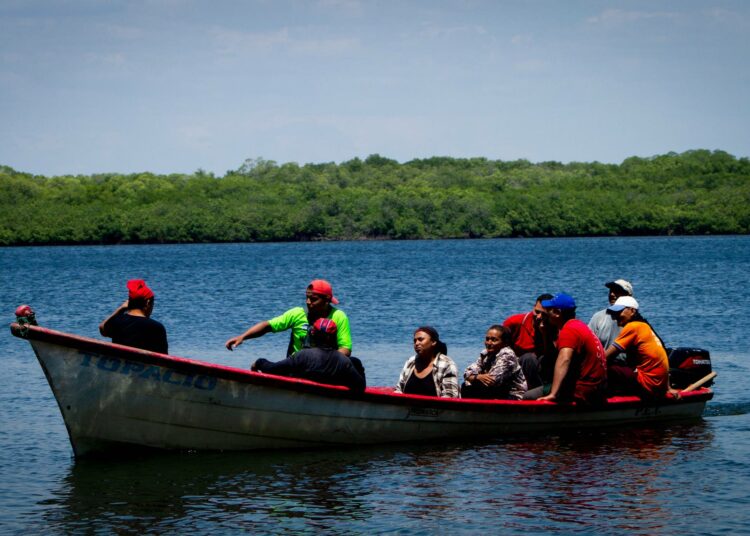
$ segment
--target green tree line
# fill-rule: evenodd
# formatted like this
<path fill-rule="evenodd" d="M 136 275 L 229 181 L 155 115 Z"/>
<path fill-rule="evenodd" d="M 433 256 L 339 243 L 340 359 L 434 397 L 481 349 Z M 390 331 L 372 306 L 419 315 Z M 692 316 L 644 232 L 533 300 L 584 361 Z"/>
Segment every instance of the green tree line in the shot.
<path fill-rule="evenodd" d="M 254 159 L 220 177 L 199 170 L 192 174 L 157 175 L 150 173 L 43 177 L 0 166 L 0 245 L 231 242 L 370 239 L 393 239 L 701 234 L 745 234 L 750 232 L 750 160 L 719 151 L 696 150 L 644 158 L 631 157 L 618 164 L 504 161 L 475 158 L 434 157 L 401 163 L 378 155 L 336 163 L 299 165 Z"/>

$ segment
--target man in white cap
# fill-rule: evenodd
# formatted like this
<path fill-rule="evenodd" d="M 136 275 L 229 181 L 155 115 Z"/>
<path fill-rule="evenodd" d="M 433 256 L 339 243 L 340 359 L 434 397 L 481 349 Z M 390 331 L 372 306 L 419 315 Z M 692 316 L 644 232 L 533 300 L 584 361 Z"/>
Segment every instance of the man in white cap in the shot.
<path fill-rule="evenodd" d="M 608 371 L 608 380 L 610 392 L 617 395 L 634 395 L 642 397 L 659 398 L 671 393 L 673 397 L 679 398 L 679 393 L 669 386 L 669 363 L 664 343 L 652 327 L 640 313 L 638 301 L 629 296 L 619 297 L 608 309 L 621 327 L 621 333 L 606 351 L 605 356 L 609 362 Z M 626 364 L 619 364 L 612 361 L 614 357 L 621 353 L 626 354 L 628 358 Z"/>
<path fill-rule="evenodd" d="M 609 313 L 607 308 L 606 308 L 595 313 L 588 324 L 588 326 L 600 340 L 604 349 L 609 348 L 620 333 L 621 329 L 618 325 L 616 317 Z M 609 290 L 608 298 L 610 306 L 614 304 L 619 297 L 626 296 L 633 297 L 633 288 L 631 283 L 623 279 L 618 279 L 604 284 Z"/>

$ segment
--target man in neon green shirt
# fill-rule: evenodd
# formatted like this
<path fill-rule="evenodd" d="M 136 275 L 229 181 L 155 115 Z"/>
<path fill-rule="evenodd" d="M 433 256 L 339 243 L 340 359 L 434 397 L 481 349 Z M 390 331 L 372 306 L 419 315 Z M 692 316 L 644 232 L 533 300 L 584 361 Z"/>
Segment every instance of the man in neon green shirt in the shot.
<path fill-rule="evenodd" d="M 226 348 L 231 351 L 247 339 L 257 338 L 270 332 L 274 333 L 287 330 L 292 331 L 286 356 L 290 356 L 304 347 L 310 347 L 309 330 L 316 320 L 320 318 L 328 318 L 333 320 L 338 327 L 337 334 L 338 351 L 347 356 L 351 356 L 352 343 L 348 318 L 344 312 L 332 306 L 339 301 L 333 296 L 332 287 L 327 281 L 318 279 L 311 282 L 308 286 L 306 292 L 306 300 L 307 312 L 301 307 L 292 308 L 281 315 L 254 325 L 241 335 L 230 339 L 225 344 Z"/>

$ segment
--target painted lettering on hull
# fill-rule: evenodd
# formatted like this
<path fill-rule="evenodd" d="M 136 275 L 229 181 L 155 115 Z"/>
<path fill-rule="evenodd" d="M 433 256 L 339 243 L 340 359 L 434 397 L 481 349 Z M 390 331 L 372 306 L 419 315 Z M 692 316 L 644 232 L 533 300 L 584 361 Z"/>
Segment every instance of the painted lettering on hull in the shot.
<path fill-rule="evenodd" d="M 635 410 L 635 417 L 651 417 L 660 415 L 661 411 L 659 407 L 645 407 L 643 408 L 639 408 Z"/>
<path fill-rule="evenodd" d="M 434 418 L 438 417 L 440 412 L 436 409 L 432 408 L 409 408 L 407 418 L 414 417 L 427 417 Z"/>
<path fill-rule="evenodd" d="M 105 372 L 125 375 L 136 379 L 159 382 L 187 388 L 193 388 L 206 391 L 212 391 L 215 387 L 218 380 L 214 377 L 204 375 L 184 374 L 172 369 L 144 364 L 114 357 L 110 357 L 94 354 L 82 353 L 81 367 L 94 367 Z"/>

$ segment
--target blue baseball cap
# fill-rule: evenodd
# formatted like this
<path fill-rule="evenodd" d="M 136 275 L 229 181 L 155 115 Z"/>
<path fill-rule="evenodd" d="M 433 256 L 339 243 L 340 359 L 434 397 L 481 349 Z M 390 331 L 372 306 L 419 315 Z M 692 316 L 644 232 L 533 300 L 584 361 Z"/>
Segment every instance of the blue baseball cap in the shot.
<path fill-rule="evenodd" d="M 565 293 L 559 293 L 554 295 L 552 299 L 542 301 L 541 305 L 546 308 L 555 308 L 563 310 L 566 309 L 576 309 L 576 303 L 574 299 L 569 295 Z"/>

